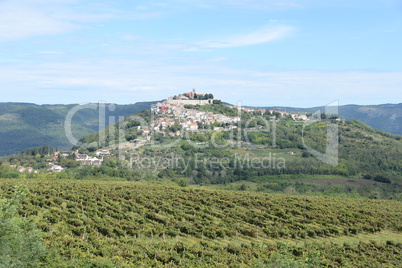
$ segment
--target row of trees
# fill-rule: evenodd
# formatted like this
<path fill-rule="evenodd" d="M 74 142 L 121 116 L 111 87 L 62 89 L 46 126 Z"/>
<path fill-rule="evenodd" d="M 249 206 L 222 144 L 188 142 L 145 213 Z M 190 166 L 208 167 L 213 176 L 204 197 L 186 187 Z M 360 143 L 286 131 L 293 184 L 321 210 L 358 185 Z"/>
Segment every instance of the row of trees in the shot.
<path fill-rule="evenodd" d="M 45 144 L 45 145 L 40 146 L 31 148 L 21 151 L 20 155 L 28 155 L 35 156 L 39 155 L 42 157 L 48 155 L 52 155 L 55 151 L 53 147 Z M 56 150 L 57 152 L 57 147 Z"/>
<path fill-rule="evenodd" d="M 203 94 L 205 95 L 199 94 L 194 94 L 194 99 L 206 100 L 210 99 L 214 99 L 214 98 L 213 94 L 209 94 L 211 93 L 207 94 Z"/>

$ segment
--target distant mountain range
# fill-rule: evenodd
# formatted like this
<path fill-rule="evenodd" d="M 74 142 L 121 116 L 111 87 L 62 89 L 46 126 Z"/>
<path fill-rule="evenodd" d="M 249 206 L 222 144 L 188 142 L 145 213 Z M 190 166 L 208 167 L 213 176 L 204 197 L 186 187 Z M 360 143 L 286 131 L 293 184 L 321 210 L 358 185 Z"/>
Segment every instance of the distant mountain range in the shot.
<path fill-rule="evenodd" d="M 0 156 L 10 155 L 21 151 L 25 149 L 45 144 L 49 145 L 62 150 L 71 148 L 72 146 L 65 134 L 64 124 L 68 113 L 78 104 L 64 105 L 38 105 L 30 103 L 0 103 Z M 78 139 L 94 132 L 99 131 L 99 105 L 93 104 L 94 107 L 90 108 L 81 109 L 76 112 L 72 118 L 72 133 L 76 139 Z M 139 102 L 134 104 L 109 106 L 109 104 L 105 104 L 105 124 L 108 125 L 115 122 L 109 122 L 110 117 L 114 118 L 118 121 L 118 116 L 124 116 L 132 114 L 151 107 L 155 102 Z"/>
<path fill-rule="evenodd" d="M 64 124 L 67 115 L 77 104 L 65 105 L 39 105 L 28 103 L 0 103 L 0 156 L 9 155 L 16 153 L 28 148 L 45 144 L 56 147 L 61 150 L 71 148 L 71 144 L 65 135 Z M 374 128 L 395 134 L 402 135 L 402 103 L 398 104 L 368 105 L 367 106 L 355 105 L 345 105 L 339 107 L 339 114 L 341 118 L 352 120 L 360 120 Z M 99 107 L 98 105 L 91 109 L 88 108 L 77 111 L 72 119 L 72 132 L 75 138 L 77 139 L 95 132 L 99 130 Z M 158 101 L 152 102 L 138 102 L 134 104 L 122 105 L 115 105 L 109 108 L 106 104 L 105 112 L 106 126 L 115 122 L 109 122 L 110 117 L 117 119 L 120 116 L 126 116 L 149 108 Z M 281 107 L 259 107 L 264 109 L 285 110 L 291 113 L 313 113 L 321 107 L 307 108 Z"/>

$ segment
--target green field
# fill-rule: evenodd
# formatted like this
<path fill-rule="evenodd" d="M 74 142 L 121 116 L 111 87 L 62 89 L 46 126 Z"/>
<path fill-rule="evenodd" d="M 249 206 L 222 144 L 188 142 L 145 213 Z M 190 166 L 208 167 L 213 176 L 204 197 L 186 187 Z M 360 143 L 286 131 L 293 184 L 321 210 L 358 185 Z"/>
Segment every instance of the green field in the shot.
<path fill-rule="evenodd" d="M 44 267 L 251 267 L 398 267 L 402 261 L 402 202 L 394 201 L 287 195 L 205 189 L 198 187 L 179 187 L 169 182 L 111 182 L 68 180 L 35 180 L 5 179 L 0 181 L 0 199 L 11 199 L 14 184 L 30 190 L 25 199 L 21 199 L 22 206 L 13 218 L 33 222 L 42 233 L 42 241 L 47 250 L 37 256 L 37 265 Z M 8 219 L 2 218 L 2 224 Z M 21 251 L 29 251 L 28 247 Z"/>

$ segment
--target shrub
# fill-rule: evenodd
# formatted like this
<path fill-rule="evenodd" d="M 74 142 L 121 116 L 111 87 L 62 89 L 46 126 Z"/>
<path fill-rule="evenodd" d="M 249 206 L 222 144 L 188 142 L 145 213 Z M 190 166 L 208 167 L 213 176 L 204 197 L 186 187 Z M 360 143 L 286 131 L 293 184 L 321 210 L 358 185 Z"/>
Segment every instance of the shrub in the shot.
<path fill-rule="evenodd" d="M 14 193 L 10 199 L 0 199 L 0 267 L 34 267 L 47 251 L 41 242 L 41 235 L 34 223 L 18 215 L 18 211 L 21 207 L 20 200 L 26 196 L 27 191 L 16 186 Z"/>

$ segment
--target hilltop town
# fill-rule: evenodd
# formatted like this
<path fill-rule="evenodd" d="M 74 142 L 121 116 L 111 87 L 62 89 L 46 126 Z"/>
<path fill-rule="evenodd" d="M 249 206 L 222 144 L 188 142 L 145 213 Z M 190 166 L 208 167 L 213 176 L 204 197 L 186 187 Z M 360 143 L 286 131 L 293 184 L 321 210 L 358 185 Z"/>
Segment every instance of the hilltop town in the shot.
<path fill-rule="evenodd" d="M 159 102 L 151 108 L 152 113 L 156 115 L 155 119 L 151 124 L 151 130 L 165 132 L 163 131 L 174 126 L 179 126 L 182 131 L 196 131 L 200 129 L 204 129 L 208 126 L 211 126 L 210 129 L 221 131 L 235 129 L 240 121 L 241 119 L 241 111 L 243 111 L 257 115 L 265 115 L 266 113 L 270 114 L 274 118 L 289 116 L 294 120 L 309 120 L 306 114 L 290 114 L 284 111 L 269 110 L 263 109 L 256 109 L 238 106 L 226 105 L 227 107 L 238 110 L 238 116 L 230 116 L 197 109 L 196 108 L 205 105 L 222 104 L 221 100 L 214 100 L 213 95 L 211 94 L 197 94 L 194 88 L 193 91 L 170 97 L 166 100 L 162 102 Z M 142 129 L 143 133 L 148 134 L 150 130 Z M 172 136 L 176 134 L 171 131 L 166 134 Z M 180 133 L 176 131 L 178 135 Z"/>
<path fill-rule="evenodd" d="M 213 93 L 197 93 L 194 88 L 192 91 L 169 97 L 165 100 L 157 103 L 151 107 L 151 122 L 147 125 L 138 125 L 134 133 L 135 138 L 122 143 L 118 146 L 134 149 L 149 144 L 153 134 L 173 137 L 182 135 L 185 132 L 197 132 L 201 133 L 208 130 L 219 131 L 229 131 L 237 129 L 240 126 L 244 113 L 256 116 L 262 116 L 267 119 L 275 119 L 298 120 L 300 121 L 309 120 L 307 114 L 290 114 L 285 111 L 275 110 L 257 109 L 227 104 L 223 104 L 221 100 L 214 99 Z M 113 156 L 109 149 L 114 149 L 113 145 L 109 148 L 98 148 L 94 151 L 86 151 L 82 153 L 77 150 L 73 150 L 66 152 L 53 151 L 45 146 L 43 150 L 27 150 L 26 154 L 37 156 L 39 151 L 44 157 L 43 169 L 50 173 L 67 171 L 66 169 L 85 165 L 98 166 L 102 165 L 105 157 Z M 22 165 L 11 165 L 10 167 L 19 173 L 36 174 L 40 171 L 31 167 L 26 167 Z M 213 107 L 220 107 L 215 111 Z M 220 111 L 223 107 L 225 112 Z"/>
<path fill-rule="evenodd" d="M 202 111 L 195 109 L 195 106 L 214 104 L 213 95 L 211 94 L 197 94 L 194 89 L 192 92 L 181 94 L 177 96 L 171 97 L 162 102 L 159 102 L 150 109 L 156 115 L 156 119 L 151 123 L 151 127 L 155 130 L 164 130 L 175 125 L 179 126 L 182 131 L 195 131 L 208 125 L 212 125 L 217 122 L 226 126 L 226 129 L 230 129 L 238 127 L 234 125 L 240 121 L 240 116 L 229 116 L 206 111 Z M 213 130 L 221 130 L 224 128 L 220 126 L 214 126 Z"/>

